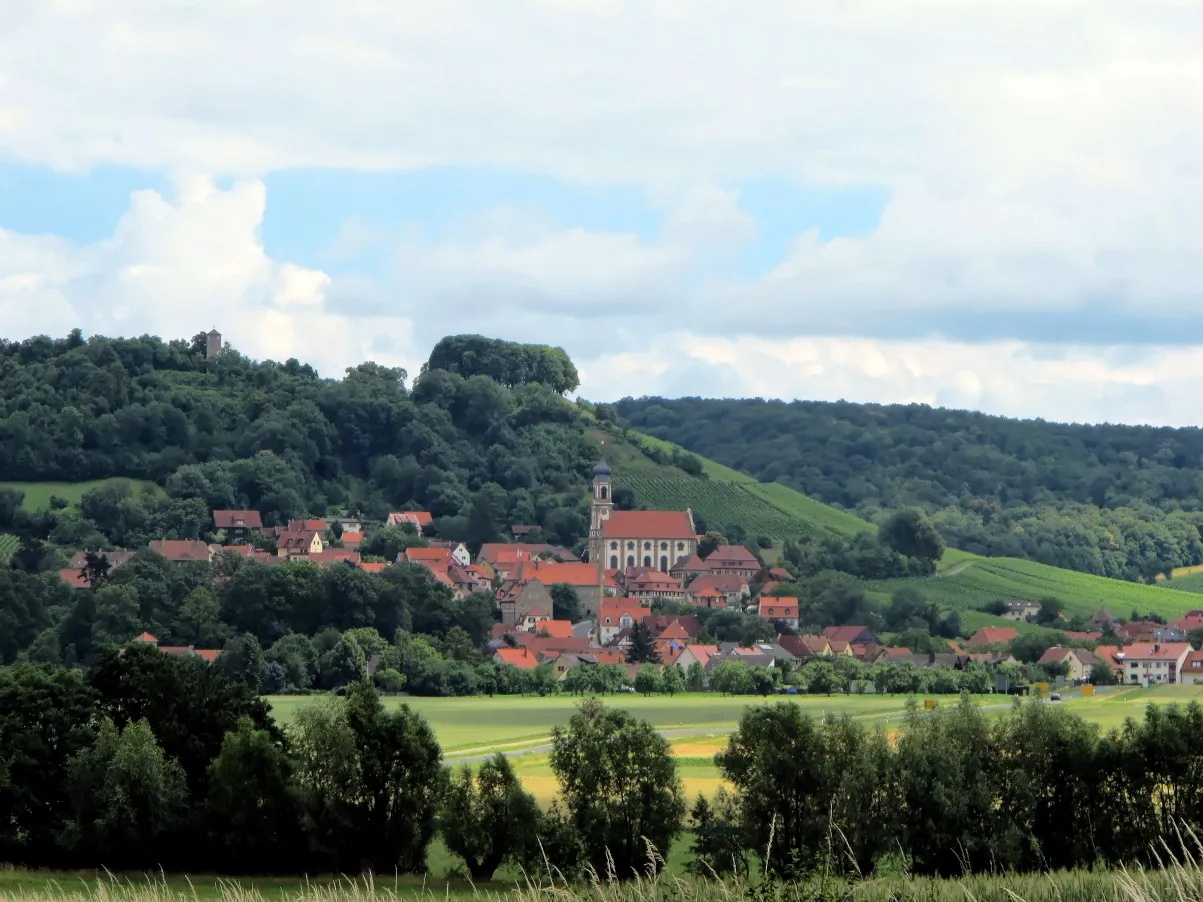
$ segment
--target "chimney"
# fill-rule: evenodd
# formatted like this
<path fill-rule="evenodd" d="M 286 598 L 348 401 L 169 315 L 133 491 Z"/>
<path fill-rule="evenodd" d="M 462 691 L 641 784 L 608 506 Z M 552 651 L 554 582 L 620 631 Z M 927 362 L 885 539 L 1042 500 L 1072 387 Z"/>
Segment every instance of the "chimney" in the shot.
<path fill-rule="evenodd" d="M 1154 647 L 1154 651 L 1155 653 L 1160 651 L 1160 644 L 1155 642 Z"/>

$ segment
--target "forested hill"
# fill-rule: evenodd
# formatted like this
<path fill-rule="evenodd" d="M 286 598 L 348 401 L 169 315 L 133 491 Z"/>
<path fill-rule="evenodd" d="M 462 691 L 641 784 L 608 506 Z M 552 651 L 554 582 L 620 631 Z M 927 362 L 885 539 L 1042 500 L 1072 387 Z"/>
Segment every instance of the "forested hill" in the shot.
<path fill-rule="evenodd" d="M 949 544 L 975 553 L 1024 557 L 1062 567 L 1127 579 L 1146 579 L 1170 567 L 1198 563 L 1203 503 L 1203 431 L 1195 428 L 1060 424 L 913 405 L 888 405 L 795 401 L 628 398 L 615 405 L 622 423 L 769 482 L 778 481 L 812 497 L 875 520 L 885 511 L 914 506 L 932 513 Z"/>
<path fill-rule="evenodd" d="M 153 481 L 166 488 L 165 500 L 128 499 L 131 534 L 120 539 L 131 543 L 161 536 L 190 537 L 211 509 L 259 509 L 268 525 L 345 504 L 376 520 L 401 507 L 431 511 L 449 534 L 467 534 L 472 516 L 485 534 L 503 522 L 539 523 L 550 541 L 570 545 L 584 536 L 589 523 L 580 506 L 598 447 L 586 437 L 578 408 L 562 396 L 577 386 L 577 371 L 562 350 L 467 336 L 450 337 L 439 343 L 411 390 L 405 371 L 367 363 L 351 368 L 339 379 L 322 378 L 310 367 L 297 362 L 252 361 L 229 348 L 207 359 L 204 334 L 190 340 L 83 338 L 77 330 L 64 339 L 35 338 L 20 342 L 0 342 L 0 481 L 81 481 L 121 475 Z M 87 537 L 50 537 L 81 546 Z"/>

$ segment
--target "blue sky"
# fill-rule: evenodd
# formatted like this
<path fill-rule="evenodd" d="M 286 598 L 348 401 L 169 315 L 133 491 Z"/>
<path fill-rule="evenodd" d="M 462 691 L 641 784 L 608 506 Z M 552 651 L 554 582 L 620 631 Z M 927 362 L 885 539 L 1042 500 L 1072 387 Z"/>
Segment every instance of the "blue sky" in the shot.
<path fill-rule="evenodd" d="M 876 0 L 800 0 L 787 4 L 610 0 L 449 0 L 360 5 L 211 2 L 146 8 L 87 0 L 71 4 L 26 4 L 0 38 L 0 312 L 7 339 L 69 332 L 182 336 L 217 325 L 239 350 L 256 357 L 301 357 L 332 376 L 367 358 L 416 371 L 438 337 L 459 330 L 564 346 L 577 362 L 590 399 L 655 393 L 923 402 L 1058 419 L 1195 423 L 1203 379 L 1203 125 L 1197 88 L 1203 16 L 1175 0 L 1096 5 L 1083 17 L 1079 4 L 883 4 Z"/>
<path fill-rule="evenodd" d="M 656 241 L 665 217 L 638 186 L 598 186 L 571 184 L 547 175 L 463 167 L 441 167 L 414 171 L 368 172 L 313 168 L 272 172 L 264 177 L 267 201 L 260 232 L 267 255 L 323 270 L 333 276 L 381 276 L 382 263 L 397 235 L 416 226 L 429 241 L 440 241 L 462 223 L 495 208 L 526 208 L 560 227 L 634 234 L 645 244 Z M 109 238 L 128 208 L 132 191 L 168 192 L 170 182 L 165 172 L 106 166 L 81 173 L 62 173 L 44 166 L 0 162 L 0 227 L 21 233 L 57 235 L 82 244 Z M 762 276 L 785 258 L 791 239 L 814 228 L 824 241 L 839 236 L 859 237 L 872 231 L 886 203 L 886 192 L 873 188 L 807 188 L 781 176 L 764 176 L 724 186 L 738 194 L 739 206 L 755 219 L 755 239 L 741 248 L 736 265 L 722 267 L 731 277 L 753 279 Z M 338 240 L 348 223 L 362 227 L 371 236 L 351 249 Z"/>

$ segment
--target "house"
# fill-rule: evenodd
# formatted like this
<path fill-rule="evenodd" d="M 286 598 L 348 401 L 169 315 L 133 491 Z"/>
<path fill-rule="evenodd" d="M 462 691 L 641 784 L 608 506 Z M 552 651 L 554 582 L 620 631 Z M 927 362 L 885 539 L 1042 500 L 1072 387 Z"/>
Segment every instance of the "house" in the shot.
<path fill-rule="evenodd" d="M 319 532 L 312 530 L 286 530 L 279 535 L 277 542 L 277 556 L 285 558 L 302 557 L 322 553 L 325 547 Z"/>
<path fill-rule="evenodd" d="M 536 578 L 546 586 L 562 583 L 571 585 L 577 590 L 582 618 L 595 618 L 604 597 L 618 596 L 619 588 L 613 577 L 599 572 L 595 565 L 587 563 L 566 563 L 537 559 L 528 559 L 511 575 L 516 579 Z"/>
<path fill-rule="evenodd" d="M 673 576 L 683 579 L 687 584 L 695 577 L 700 574 L 709 571 L 709 566 L 698 554 L 694 553 L 678 560 L 668 571 Z"/>
<path fill-rule="evenodd" d="M 1188 655 L 1181 669 L 1179 682 L 1185 685 L 1194 685 L 1203 683 L 1203 651 L 1192 651 Z"/>
<path fill-rule="evenodd" d="M 658 597 L 676 600 L 685 599 L 685 590 L 681 580 L 670 575 L 650 568 L 633 568 L 633 574 L 623 578 L 625 592 L 628 597 L 649 598 Z"/>
<path fill-rule="evenodd" d="M 616 639 L 622 630 L 632 628 L 635 624 L 652 615 L 650 609 L 643 606 L 638 599 L 620 598 L 612 599 L 606 598 L 602 603 L 598 618 L 598 639 L 605 646 Z"/>
<path fill-rule="evenodd" d="M 701 624 L 698 618 L 693 615 L 650 614 L 643 621 L 653 635 L 658 637 L 671 626 L 679 626 L 691 641 L 697 638 L 701 631 Z"/>
<path fill-rule="evenodd" d="M 1096 660 L 1109 665 L 1122 680 L 1123 668 L 1123 651 L 1122 646 L 1116 645 L 1097 645 L 1093 652 Z"/>
<path fill-rule="evenodd" d="M 705 562 L 710 572 L 722 574 L 735 574 L 750 580 L 760 571 L 761 565 L 755 556 L 745 547 L 736 545 L 724 545 L 717 548 L 706 557 Z"/>
<path fill-rule="evenodd" d="M 843 646 L 849 646 L 853 644 L 872 645 L 881 645 L 880 639 L 865 626 L 857 625 L 848 625 L 846 626 L 831 626 L 824 629 L 823 635 L 832 645 L 833 650 L 840 654 L 844 651 Z M 836 643 L 840 644 L 842 648 L 836 649 Z"/>
<path fill-rule="evenodd" d="M 718 588 L 710 587 L 695 591 L 691 590 L 687 592 L 687 601 L 696 608 L 724 608 L 728 606 L 728 596 Z"/>
<path fill-rule="evenodd" d="M 344 531 L 338 539 L 342 547 L 349 550 L 356 550 L 362 542 L 364 538 L 363 533 L 359 532 Z"/>
<path fill-rule="evenodd" d="M 1032 601 L 1016 601 L 1007 603 L 1005 612 L 1000 615 L 1004 618 L 1015 621 L 1026 621 L 1038 614 L 1041 606 L 1040 604 Z"/>
<path fill-rule="evenodd" d="M 207 562 L 211 560 L 213 552 L 211 548 L 207 543 L 197 540 L 177 540 L 164 539 L 149 541 L 149 548 L 173 563 Z"/>
<path fill-rule="evenodd" d="M 782 583 L 787 583 L 792 582 L 794 578 L 790 572 L 781 566 L 776 566 L 769 569 L 768 575 L 770 579 Z"/>
<path fill-rule="evenodd" d="M 67 568 L 58 570 L 59 577 L 73 589 L 83 590 L 91 587 L 91 582 L 83 574 L 82 570 Z"/>
<path fill-rule="evenodd" d="M 326 549 L 320 552 L 308 555 L 306 559 L 320 566 L 329 566 L 333 564 L 345 563 L 356 564 L 360 563 L 361 557 L 360 552 L 343 549 Z"/>
<path fill-rule="evenodd" d="M 545 633 L 551 638 L 573 638 L 573 625 L 571 621 L 567 620 L 560 620 L 548 619 L 537 623 L 535 631 L 536 635 L 541 635 Z"/>
<path fill-rule="evenodd" d="M 1066 630 L 1065 634 L 1067 638 L 1078 641 L 1091 641 L 1096 642 L 1100 640 L 1103 633 L 1096 631 L 1078 631 Z"/>
<path fill-rule="evenodd" d="M 1173 626 L 1177 628 L 1184 634 L 1188 633 L 1203 626 L 1203 610 L 1190 610 L 1181 618 L 1173 622 Z"/>
<path fill-rule="evenodd" d="M 461 566 L 466 568 L 472 566 L 471 554 L 463 543 L 457 542 L 443 542 L 436 540 L 431 540 L 428 547 L 435 548 L 446 549 L 450 554 L 451 559 Z"/>
<path fill-rule="evenodd" d="M 289 521 L 286 532 L 315 532 L 321 534 L 325 534 L 329 528 L 327 521 L 324 519 L 294 519 Z"/>
<path fill-rule="evenodd" d="M 512 648 L 503 646 L 496 649 L 492 659 L 496 664 L 507 664 L 522 670 L 533 670 L 538 666 L 539 662 L 533 652 L 525 648 Z"/>
<path fill-rule="evenodd" d="M 199 657 L 211 664 L 222 654 L 221 650 L 213 649 L 198 649 L 193 646 L 161 646 L 157 637 L 148 632 L 144 632 L 131 640 L 130 644 L 139 643 L 156 647 L 161 653 L 178 656 L 194 656 Z"/>
<path fill-rule="evenodd" d="M 716 574 L 707 572 L 699 575 L 690 584 L 686 592 L 687 598 L 693 603 L 692 599 L 699 594 L 713 589 L 721 592 L 727 600 L 727 606 L 741 606 L 750 596 L 750 588 L 748 582 L 744 577 L 734 574 Z"/>
<path fill-rule="evenodd" d="M 245 539 L 251 531 L 261 531 L 263 526 L 260 512 L 256 510 L 213 510 L 214 528 L 225 532 L 228 538 L 236 538 Z"/>
<path fill-rule="evenodd" d="M 67 567 L 78 571 L 83 570 L 87 563 L 87 555 L 91 553 L 99 555 L 107 559 L 110 566 L 110 572 L 127 563 L 136 553 L 135 551 L 121 549 L 113 551 L 103 551 L 98 549 L 94 551 L 84 550 L 75 552 L 68 563 Z"/>
<path fill-rule="evenodd" d="M 1190 644 L 1183 642 L 1147 642 L 1133 644 L 1122 652 L 1123 674 L 1123 683 L 1136 685 L 1176 683 L 1181 672 L 1186 659 L 1192 650 Z"/>
<path fill-rule="evenodd" d="M 1064 664 L 1066 668 L 1065 676 L 1069 680 L 1076 682 L 1083 680 L 1088 676 L 1089 672 L 1082 659 L 1078 654 L 1079 650 L 1066 647 L 1054 646 L 1047 649 L 1038 660 L 1038 665 L 1057 665 Z M 1091 654 L 1092 664 L 1094 658 Z"/>
<path fill-rule="evenodd" d="M 697 535 L 691 511 L 617 511 L 613 509 L 611 478 L 611 467 L 602 459 L 594 468 L 589 544 L 589 560 L 610 570 L 618 570 L 637 566 L 650 567 L 666 573 L 680 560 L 697 551 Z"/>
<path fill-rule="evenodd" d="M 689 645 L 683 650 L 674 663 L 683 670 L 687 670 L 695 662 L 705 669 L 711 657 L 720 653 L 717 645 Z"/>
<path fill-rule="evenodd" d="M 831 656 L 832 652 L 830 644 L 824 636 L 789 634 L 778 634 L 776 642 L 797 658 L 802 659 L 816 657 Z"/>
<path fill-rule="evenodd" d="M 1178 626 L 1162 624 L 1152 621 L 1131 621 L 1115 628 L 1116 635 L 1123 643 L 1182 643 L 1185 639 L 1185 634 Z"/>
<path fill-rule="evenodd" d="M 396 563 L 405 563 L 427 565 L 433 564 L 445 569 L 450 565 L 452 558 L 450 549 L 435 547 L 412 547 L 399 551 Z"/>
<path fill-rule="evenodd" d="M 1119 625 L 1120 621 L 1116 618 L 1105 608 L 1101 608 L 1096 614 L 1091 617 L 1090 622 L 1093 627 L 1102 631 Z"/>
<path fill-rule="evenodd" d="M 697 632 L 692 634 L 675 618 L 671 624 L 656 632 L 655 645 L 664 663 L 671 663 L 692 641 Z"/>
<path fill-rule="evenodd" d="M 540 580 L 531 579 L 521 583 L 506 583 L 498 591 L 496 598 L 501 612 L 502 624 L 515 625 L 523 621 L 533 609 L 551 612 L 553 608 L 553 601 L 548 590 Z"/>
<path fill-rule="evenodd" d="M 1018 630 L 1010 627 L 983 627 L 974 633 L 965 643 L 965 648 L 981 648 L 999 643 L 1007 643 L 1018 637 Z"/>
<path fill-rule="evenodd" d="M 523 540 L 529 537 L 538 535 L 540 531 L 540 527 L 536 525 L 524 524 L 515 524 L 510 527 L 511 534 L 517 539 Z"/>
<path fill-rule="evenodd" d="M 357 564 L 358 568 L 366 572 L 376 574 L 383 572 L 386 567 L 391 566 L 386 562 L 362 562 L 362 561 Z"/>
<path fill-rule="evenodd" d="M 792 628 L 797 629 L 799 622 L 799 600 L 795 597 L 768 597 L 760 596 L 757 604 L 750 610 L 765 619 L 782 623 Z"/>
<path fill-rule="evenodd" d="M 386 519 L 386 526 L 411 526 L 420 536 L 424 529 L 432 523 L 432 515 L 428 512 L 420 511 L 412 512 L 391 512 Z"/>

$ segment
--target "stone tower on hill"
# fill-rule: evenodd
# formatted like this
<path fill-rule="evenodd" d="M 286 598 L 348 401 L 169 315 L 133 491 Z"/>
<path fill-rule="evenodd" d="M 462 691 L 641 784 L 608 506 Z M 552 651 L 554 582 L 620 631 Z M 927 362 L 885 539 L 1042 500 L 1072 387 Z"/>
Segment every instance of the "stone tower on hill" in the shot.
<path fill-rule="evenodd" d="M 223 347 L 221 334 L 214 328 L 209 331 L 206 335 L 206 358 L 210 359 L 221 353 Z"/>

